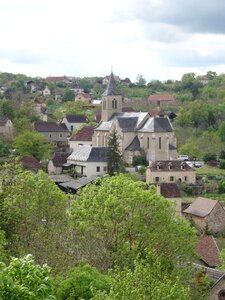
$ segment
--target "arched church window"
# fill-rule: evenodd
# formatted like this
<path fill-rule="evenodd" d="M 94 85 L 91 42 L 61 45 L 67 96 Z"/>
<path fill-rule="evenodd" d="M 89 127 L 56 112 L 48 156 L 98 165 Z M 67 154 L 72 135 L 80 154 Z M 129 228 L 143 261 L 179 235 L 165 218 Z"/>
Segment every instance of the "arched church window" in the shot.
<path fill-rule="evenodd" d="M 117 109 L 117 101 L 118 100 L 114 99 L 112 101 L 112 107 L 113 109 Z"/>

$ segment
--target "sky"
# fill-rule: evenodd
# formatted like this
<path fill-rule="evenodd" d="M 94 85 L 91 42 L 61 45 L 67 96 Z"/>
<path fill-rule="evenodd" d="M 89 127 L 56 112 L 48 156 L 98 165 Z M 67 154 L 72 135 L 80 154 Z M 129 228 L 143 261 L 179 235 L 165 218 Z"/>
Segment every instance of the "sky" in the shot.
<path fill-rule="evenodd" d="M 19 73 L 34 77 L 61 76 L 65 75 L 78 77 L 97 76 L 103 77 L 110 74 L 112 66 L 114 74 L 123 79 L 129 77 L 134 83 L 139 73 L 148 81 L 158 79 L 163 81 L 168 79 L 179 80 L 183 74 L 191 72 L 202 75 L 211 70 L 220 74 L 225 72 L 225 0 L 135 0 L 43 0 L 0 0 L 0 72 Z"/>

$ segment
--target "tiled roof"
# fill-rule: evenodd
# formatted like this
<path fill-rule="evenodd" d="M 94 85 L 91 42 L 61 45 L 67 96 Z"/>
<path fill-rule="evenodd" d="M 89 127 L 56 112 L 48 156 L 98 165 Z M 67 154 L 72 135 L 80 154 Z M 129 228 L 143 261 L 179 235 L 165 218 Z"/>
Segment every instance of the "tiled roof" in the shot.
<path fill-rule="evenodd" d="M 46 77 L 46 80 L 49 81 L 62 81 L 66 79 L 66 76 L 60 76 L 56 77 L 58 76 L 52 77 L 54 76 L 52 76 Z"/>
<path fill-rule="evenodd" d="M 192 203 L 191 203 L 189 207 L 182 212 L 189 214 L 190 214 L 201 217 L 204 217 L 210 214 L 210 213 L 218 202 L 217 200 L 214 200 L 206 198 L 199 197 Z"/>
<path fill-rule="evenodd" d="M 83 114 L 66 114 L 65 117 L 69 123 L 87 123 L 88 121 L 87 117 Z"/>
<path fill-rule="evenodd" d="M 164 102 L 170 101 L 174 101 L 175 99 L 173 95 L 167 94 L 153 94 L 155 95 L 150 95 L 148 99 L 148 100 L 152 102 L 159 101 L 166 101 Z"/>
<path fill-rule="evenodd" d="M 152 117 L 159 116 L 164 116 L 168 114 L 164 112 L 161 108 L 162 107 L 157 107 L 155 108 L 154 108 L 149 111 L 149 115 Z"/>
<path fill-rule="evenodd" d="M 109 83 L 108 81 L 107 87 L 103 94 L 103 96 L 116 95 L 120 95 L 121 93 L 117 90 L 116 83 L 113 73 L 111 73 L 109 79 Z"/>
<path fill-rule="evenodd" d="M 68 132 L 68 130 L 64 124 L 59 124 L 55 122 L 47 122 L 37 121 L 33 123 L 33 125 L 34 129 L 39 132 Z"/>
<path fill-rule="evenodd" d="M 92 137 L 94 132 L 94 127 L 90 126 L 85 126 L 83 127 L 79 130 L 79 131 L 75 133 L 71 136 L 70 141 L 92 141 Z"/>
<path fill-rule="evenodd" d="M 79 93 L 77 93 L 76 98 L 76 99 L 80 97 L 83 97 L 87 99 L 91 99 L 91 95 L 87 93 L 81 92 Z"/>
<path fill-rule="evenodd" d="M 198 242 L 196 246 L 196 251 L 202 261 L 208 265 L 210 267 L 215 267 L 219 265 L 220 263 L 220 255 L 218 247 L 215 240 L 212 236 L 204 235 L 199 237 Z"/>
<path fill-rule="evenodd" d="M 38 171 L 36 170 L 40 169 L 40 163 L 35 157 L 31 156 L 23 156 L 21 159 L 21 161 L 23 168 L 30 170 Z"/>
<path fill-rule="evenodd" d="M 168 117 L 150 117 L 145 123 L 140 130 L 142 132 L 172 132 L 173 130 L 172 126 Z"/>
<path fill-rule="evenodd" d="M 73 180 L 73 178 L 71 176 L 63 174 L 59 174 L 61 175 L 49 175 L 54 182 L 57 183 L 67 182 Z"/>
<path fill-rule="evenodd" d="M 125 150 L 133 151 L 137 151 L 141 150 L 140 143 L 140 142 L 137 136 L 135 136 L 135 137 L 131 143 L 127 146 Z"/>
<path fill-rule="evenodd" d="M 9 119 L 6 117 L 0 117 L 0 126 L 5 126 L 7 122 Z"/>
<path fill-rule="evenodd" d="M 152 161 L 149 166 L 150 170 L 153 171 L 174 171 L 195 171 L 194 169 L 189 166 L 186 162 L 177 160 L 163 160 L 159 161 L 159 160 L 157 161 Z"/>
<path fill-rule="evenodd" d="M 77 148 L 76 148 L 68 158 L 68 160 L 78 161 L 89 162 L 106 162 L 107 160 L 107 154 L 108 148 L 106 147 L 98 147 L 86 146 L 82 146 Z"/>
<path fill-rule="evenodd" d="M 179 188 L 176 183 L 161 183 L 160 186 L 160 193 L 163 197 L 168 198 L 180 198 L 181 196 L 181 192 Z"/>
<path fill-rule="evenodd" d="M 53 165 L 56 167 L 63 167 L 61 166 L 67 162 L 67 158 L 70 154 L 71 153 L 61 152 L 55 152 L 52 159 Z"/>

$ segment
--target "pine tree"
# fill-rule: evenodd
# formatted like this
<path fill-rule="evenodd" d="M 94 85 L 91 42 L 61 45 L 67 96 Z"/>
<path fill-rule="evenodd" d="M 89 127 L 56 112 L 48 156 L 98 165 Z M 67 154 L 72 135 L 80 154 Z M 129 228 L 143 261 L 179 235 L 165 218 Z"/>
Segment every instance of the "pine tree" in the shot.
<path fill-rule="evenodd" d="M 107 161 L 107 165 L 108 173 L 109 175 L 113 175 L 121 169 L 122 165 L 122 157 L 119 148 L 119 144 L 117 131 L 114 128 L 113 130 L 109 136 L 108 144 Z"/>

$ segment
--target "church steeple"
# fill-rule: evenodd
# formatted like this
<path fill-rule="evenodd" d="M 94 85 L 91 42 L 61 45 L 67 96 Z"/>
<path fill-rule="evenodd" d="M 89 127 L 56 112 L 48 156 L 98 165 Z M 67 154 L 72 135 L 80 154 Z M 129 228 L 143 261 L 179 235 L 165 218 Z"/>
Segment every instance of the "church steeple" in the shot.
<path fill-rule="evenodd" d="M 122 96 L 120 92 L 119 92 L 117 88 L 115 79 L 112 70 L 111 72 L 106 90 L 104 92 L 102 95 L 102 120 L 104 121 L 108 121 L 112 115 L 114 113 L 118 112 L 122 112 Z"/>

